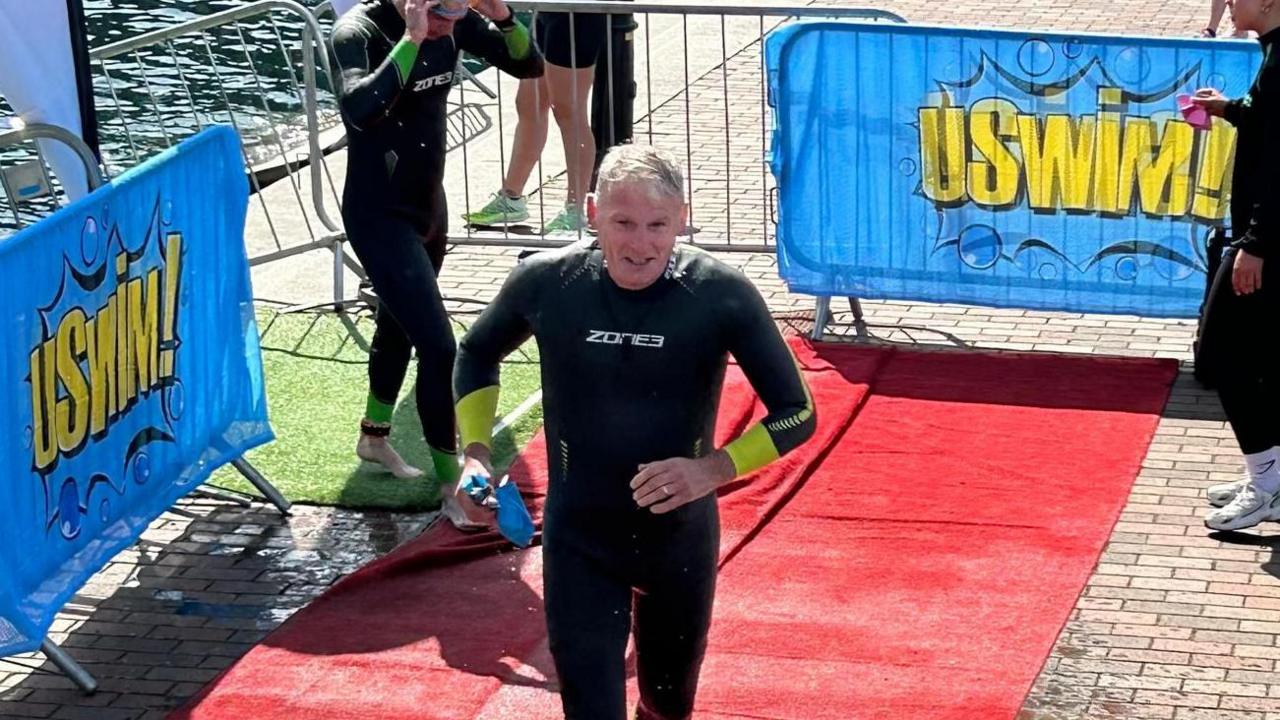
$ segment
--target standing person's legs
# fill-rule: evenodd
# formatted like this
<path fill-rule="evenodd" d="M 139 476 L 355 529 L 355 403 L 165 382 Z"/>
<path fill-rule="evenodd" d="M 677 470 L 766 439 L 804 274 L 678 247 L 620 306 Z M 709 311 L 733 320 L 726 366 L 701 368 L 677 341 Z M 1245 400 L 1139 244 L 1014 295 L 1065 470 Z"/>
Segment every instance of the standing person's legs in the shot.
<path fill-rule="evenodd" d="M 517 91 L 516 106 L 518 118 L 512 150 L 512 154 L 502 189 L 512 197 L 522 197 L 529 178 L 540 158 L 546 143 L 549 125 L 550 100 L 544 77 L 521 80 Z"/>
<path fill-rule="evenodd" d="M 1261 289 L 1250 295 L 1237 295 L 1232 287 L 1231 276 L 1237 251 L 1232 249 L 1226 255 L 1213 285 L 1202 328 L 1202 349 L 1200 361 L 1207 364 L 1230 425 L 1242 452 L 1248 474 L 1248 482 L 1237 484 L 1235 493 L 1224 507 L 1209 514 L 1205 521 L 1208 527 L 1219 530 L 1235 530 L 1247 528 L 1280 515 L 1275 500 L 1280 497 L 1280 456 L 1277 445 L 1280 440 L 1280 416 L 1278 411 L 1276 322 L 1280 319 L 1280 288 L 1274 285 L 1280 278 L 1280 274 L 1264 266 L 1265 277 Z"/>
<path fill-rule="evenodd" d="M 463 217 L 467 222 L 477 225 L 501 225 L 520 222 L 528 218 L 527 202 L 524 197 L 525 187 L 543 152 L 548 134 L 550 102 L 544 78 L 521 79 L 516 96 L 517 119 L 511 155 L 502 187 L 483 208 Z"/>
<path fill-rule="evenodd" d="M 535 30 L 546 60 L 545 84 L 552 113 L 560 132 L 564 151 L 567 184 L 565 210 L 544 229 L 544 233 L 575 233 L 586 227 L 584 207 L 594 167 L 596 151 L 594 136 L 590 124 L 590 100 L 594 78 L 594 66 L 606 41 L 608 15 L 594 13 L 541 13 Z"/>
<path fill-rule="evenodd" d="M 391 423 L 397 399 L 408 369 L 412 351 L 412 345 L 408 336 L 380 301 L 375 316 L 375 331 L 370 342 L 368 368 L 369 389 L 365 415 L 360 424 L 361 432 L 356 451 L 361 460 L 380 464 L 398 478 L 413 478 L 422 476 L 421 470 L 406 463 L 390 444 Z"/>
<path fill-rule="evenodd" d="M 434 261 L 423 238 L 429 228 L 417 227 L 409 219 L 388 211 L 373 210 L 351 220 L 347 226 L 361 226 L 363 231 L 350 237 L 352 246 L 379 298 L 380 308 L 385 310 L 409 340 L 417 354 L 418 366 L 415 393 L 423 432 L 440 480 L 447 487 L 457 483 L 456 437 L 451 380 L 456 345 L 451 326 L 437 283 L 436 267 L 442 254 Z M 431 206 L 437 218 L 445 212 L 438 196 Z M 445 491 L 445 510 L 449 510 L 452 493 Z M 383 332 L 390 333 L 390 325 L 383 323 Z M 456 512 L 449 515 L 457 523 Z"/>

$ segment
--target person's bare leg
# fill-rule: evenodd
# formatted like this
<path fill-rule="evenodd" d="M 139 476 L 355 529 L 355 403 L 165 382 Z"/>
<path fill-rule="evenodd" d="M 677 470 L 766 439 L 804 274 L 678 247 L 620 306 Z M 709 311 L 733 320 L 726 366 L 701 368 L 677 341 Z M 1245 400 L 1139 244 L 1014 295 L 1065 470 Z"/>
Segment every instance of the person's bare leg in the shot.
<path fill-rule="evenodd" d="M 595 140 L 590 126 L 589 113 L 590 94 L 594 78 L 594 66 L 579 68 L 568 68 L 547 64 L 545 78 L 550 97 L 551 109 L 561 133 L 565 154 L 567 178 L 567 194 L 566 201 L 581 208 L 588 191 L 596 154 Z"/>
<path fill-rule="evenodd" d="M 543 78 L 533 78 L 520 81 L 516 97 L 517 121 L 511 155 L 502 189 L 511 197 L 521 197 L 530 176 L 537 164 L 545 146 L 549 125 L 550 97 Z"/>

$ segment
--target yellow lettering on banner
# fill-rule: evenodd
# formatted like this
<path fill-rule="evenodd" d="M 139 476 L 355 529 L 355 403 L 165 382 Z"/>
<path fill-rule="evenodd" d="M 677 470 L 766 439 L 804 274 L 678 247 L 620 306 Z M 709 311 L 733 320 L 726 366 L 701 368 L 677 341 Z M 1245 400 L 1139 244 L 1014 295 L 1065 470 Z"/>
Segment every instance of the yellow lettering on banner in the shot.
<path fill-rule="evenodd" d="M 1135 184 L 1138 189 L 1141 211 L 1150 215 L 1181 216 L 1187 213 L 1190 205 L 1190 164 L 1194 142 L 1194 129 L 1183 121 L 1165 121 L 1159 145 L 1155 144 L 1156 122 L 1149 118 L 1129 118 L 1125 124 L 1117 198 L 1122 212 L 1131 210 Z"/>
<path fill-rule="evenodd" d="M 1019 115 L 1018 120 L 1023 159 L 1025 165 L 1028 202 L 1033 209 L 1047 211 L 1062 209 L 1083 211 L 1089 209 L 1092 173 L 1094 134 L 1094 118 L 1080 118 L 1075 124 L 1068 115 L 1050 115 L 1042 119 L 1034 115 Z"/>
<path fill-rule="evenodd" d="M 969 162 L 968 192 L 974 203 L 989 207 L 1008 207 L 1016 203 L 1021 177 L 1021 169 L 1017 158 L 1007 144 L 1018 139 L 1017 107 L 1008 100 L 991 98 L 978 101 L 970 111 L 969 133 L 974 151 L 974 159 Z"/>
<path fill-rule="evenodd" d="M 129 337 L 128 324 L 130 309 L 127 288 L 127 267 L 122 263 L 118 263 L 118 277 L 120 284 L 115 293 L 116 303 L 116 383 L 116 414 L 123 412 L 130 404 L 136 394 L 136 373 L 132 349 L 128 341 Z M 125 257 L 122 253 L 121 258 Z"/>
<path fill-rule="evenodd" d="M 181 233 L 170 233 L 167 238 L 165 257 L 164 284 L 164 320 L 162 324 L 163 339 L 166 349 L 161 352 L 160 363 L 160 375 L 163 380 L 172 377 L 175 371 L 175 352 L 171 344 L 176 340 L 176 320 L 178 305 L 178 292 L 181 268 L 181 254 L 183 239 Z"/>
<path fill-rule="evenodd" d="M 91 394 L 91 432 L 96 437 L 105 433 L 110 419 L 114 418 L 117 408 L 117 385 L 115 381 L 117 361 L 116 311 L 117 301 L 114 293 L 89 323 L 88 336 L 88 359 Z"/>
<path fill-rule="evenodd" d="M 1096 114 L 1095 128 L 1094 176 L 1092 202 L 1093 209 L 1104 214 L 1116 215 L 1121 211 L 1118 196 L 1120 169 L 1120 150 L 1123 124 L 1124 94 L 1120 88 L 1103 86 L 1098 88 L 1097 95 L 1098 110 Z"/>
<path fill-rule="evenodd" d="M 1231 192 L 1232 171 L 1235 157 L 1236 128 L 1223 121 L 1215 121 L 1210 132 L 1199 134 L 1202 139 L 1196 190 L 1191 213 L 1201 220 L 1216 221 L 1224 219 L 1228 208 L 1226 201 Z"/>
<path fill-rule="evenodd" d="M 962 108 L 944 107 L 924 107 L 919 110 L 919 127 L 922 157 L 922 182 L 924 195 L 936 204 L 946 207 L 958 206 L 966 202 L 965 113 Z"/>
<path fill-rule="evenodd" d="M 77 449 L 85 441 L 89 426 L 89 389 L 80 362 L 86 348 L 86 317 L 83 309 L 75 308 L 68 312 L 62 321 L 56 334 L 56 361 L 58 378 L 65 390 L 65 396 L 56 402 L 56 424 L 59 450 L 65 454 Z"/>
<path fill-rule="evenodd" d="M 131 358 L 136 372 L 137 392 L 148 392 L 158 382 L 159 328 L 162 298 L 160 292 L 160 269 L 154 269 L 146 274 L 145 292 L 142 278 L 131 280 L 128 285 L 129 331 L 127 342 L 131 350 Z"/>
<path fill-rule="evenodd" d="M 52 466 L 57 456 L 57 435 L 55 427 L 55 402 L 56 398 L 53 341 L 48 340 L 35 347 L 30 356 L 30 379 L 33 415 L 32 440 L 35 470 L 42 470 Z"/>

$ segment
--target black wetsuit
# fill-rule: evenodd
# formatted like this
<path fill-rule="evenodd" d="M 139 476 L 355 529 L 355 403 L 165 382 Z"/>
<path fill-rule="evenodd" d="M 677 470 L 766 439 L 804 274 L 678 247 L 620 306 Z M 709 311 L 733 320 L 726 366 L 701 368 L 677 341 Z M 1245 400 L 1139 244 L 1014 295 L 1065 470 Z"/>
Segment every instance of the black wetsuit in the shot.
<path fill-rule="evenodd" d="M 615 285 L 604 267 L 601 251 L 588 241 L 530 257 L 519 265 L 461 343 L 454 379 L 464 443 L 472 442 L 492 420 L 493 400 L 469 408 L 471 398 L 494 394 L 500 359 L 533 335 L 539 345 L 550 479 L 543 529 L 544 586 L 549 636 L 569 720 L 616 720 L 625 715 L 625 646 L 634 620 L 643 718 L 685 718 L 691 711 L 711 614 L 719 544 L 719 527 L 715 493 L 662 515 L 636 506 L 629 484 L 642 463 L 677 457 L 696 458 L 713 452 L 716 412 L 729 354 L 737 360 L 768 409 L 768 417 L 725 448 L 743 473 L 790 451 L 811 435 L 816 419 L 806 386 L 758 291 L 741 274 L 700 251 L 678 247 L 664 276 L 644 290 L 628 291 Z"/>
<path fill-rule="evenodd" d="M 390 0 L 366 0 L 340 17 L 332 32 L 331 49 L 340 78 L 340 106 L 350 142 L 342 212 L 346 234 L 379 298 L 377 325 L 370 352 L 370 390 L 380 402 L 394 405 L 408 366 L 411 347 L 418 352 L 417 404 L 426 440 L 434 448 L 451 452 L 456 446 L 450 379 L 455 353 L 455 341 L 436 281 L 445 253 L 448 225 L 444 180 L 448 99 L 460 51 L 465 50 L 518 77 L 538 77 L 544 68 L 536 49 L 517 59 L 509 52 L 506 31 L 491 27 L 488 21 L 473 10 L 455 24 L 452 35 L 424 42 L 416 49 L 404 42 L 405 22 Z"/>
<path fill-rule="evenodd" d="M 1262 66 L 1246 97 L 1229 102 L 1224 116 L 1238 131 L 1232 183 L 1231 218 L 1233 241 L 1215 277 L 1204 313 L 1197 361 L 1214 384 L 1242 451 L 1250 455 L 1280 445 L 1280 355 L 1280 200 L 1274 176 L 1280 166 L 1280 38 L 1280 29 L 1259 38 L 1264 55 Z M 1232 271 L 1237 254 L 1243 251 L 1264 259 L 1262 288 L 1248 295 L 1235 295 L 1232 284 Z"/>

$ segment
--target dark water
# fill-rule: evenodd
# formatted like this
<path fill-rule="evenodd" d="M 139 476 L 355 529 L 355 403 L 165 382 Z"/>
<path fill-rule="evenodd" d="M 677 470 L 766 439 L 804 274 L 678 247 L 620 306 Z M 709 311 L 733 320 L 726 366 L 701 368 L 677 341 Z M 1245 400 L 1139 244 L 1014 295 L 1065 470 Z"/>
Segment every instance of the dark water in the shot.
<path fill-rule="evenodd" d="M 258 163 L 278 159 L 282 148 L 289 150 L 305 142 L 303 103 L 297 86 L 302 82 L 301 39 L 302 22 L 287 12 L 277 11 L 199 33 L 189 34 L 93 65 L 101 149 L 112 175 L 212 123 L 229 123 L 238 126 L 251 161 Z M 201 16 L 251 4 L 245 0 L 85 0 L 87 31 L 91 48 L 97 48 L 150 31 L 172 27 Z M 325 125 L 336 122 L 327 79 L 321 78 L 319 85 Z M 330 19 L 324 20 L 321 30 L 327 33 Z M 309 8 L 321 0 L 303 0 Z"/>

